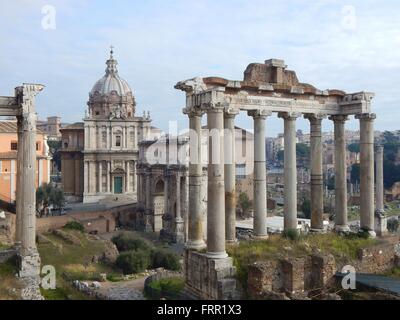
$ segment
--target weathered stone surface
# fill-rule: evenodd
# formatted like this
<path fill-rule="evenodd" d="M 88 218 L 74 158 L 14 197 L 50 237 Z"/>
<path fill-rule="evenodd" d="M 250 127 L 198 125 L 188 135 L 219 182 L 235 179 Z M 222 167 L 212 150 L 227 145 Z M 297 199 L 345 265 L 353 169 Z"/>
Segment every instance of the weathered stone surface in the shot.
<path fill-rule="evenodd" d="M 114 264 L 116 261 L 119 254 L 119 252 L 115 244 L 110 241 L 106 241 L 105 244 L 105 250 L 100 258 L 102 262 L 110 264 Z"/>
<path fill-rule="evenodd" d="M 55 230 L 54 229 L 53 234 L 60 238 L 67 243 L 73 245 L 82 246 L 82 244 L 79 238 L 72 234 L 64 231 L 62 230 Z"/>
<path fill-rule="evenodd" d="M 186 250 L 185 253 L 185 274 L 186 286 L 185 290 L 187 295 L 201 299 L 206 299 L 229 300 L 239 298 L 237 289 L 235 276 L 236 270 L 230 258 L 213 259 L 202 253 Z"/>

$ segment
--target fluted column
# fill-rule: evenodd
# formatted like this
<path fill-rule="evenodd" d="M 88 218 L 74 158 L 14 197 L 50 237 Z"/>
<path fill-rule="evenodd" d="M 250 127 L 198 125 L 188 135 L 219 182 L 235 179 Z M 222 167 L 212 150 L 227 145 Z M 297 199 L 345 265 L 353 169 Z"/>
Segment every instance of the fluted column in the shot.
<path fill-rule="evenodd" d="M 126 161 L 126 181 L 125 190 L 126 188 L 125 192 L 128 193 L 130 192 L 130 165 L 129 161 Z"/>
<path fill-rule="evenodd" d="M 284 119 L 284 231 L 293 229 L 297 231 L 297 175 L 296 152 L 296 120 L 300 115 L 296 113 L 280 113 L 278 116 Z"/>
<path fill-rule="evenodd" d="M 22 223 L 23 227 L 22 232 L 22 252 L 26 254 L 36 250 L 36 202 L 35 191 L 36 187 L 35 182 L 36 160 L 36 122 L 37 116 L 34 112 L 29 112 L 23 115 L 23 123 L 22 127 L 23 133 L 23 147 L 22 145 L 24 156 L 23 155 L 22 176 L 23 174 L 21 187 L 22 195 L 22 211 L 23 209 Z"/>
<path fill-rule="evenodd" d="M 383 146 L 377 146 L 376 151 L 376 213 L 379 214 L 384 214 L 384 185 L 383 164 L 383 153 L 384 149 Z"/>
<path fill-rule="evenodd" d="M 17 119 L 18 143 L 17 166 L 17 176 L 16 191 L 17 189 L 16 196 L 16 233 L 15 238 L 17 247 L 21 247 L 22 233 L 22 229 L 23 227 L 22 222 L 22 218 L 24 213 L 23 208 L 23 195 L 22 191 L 23 179 L 23 159 L 24 155 L 23 148 L 24 143 L 23 142 L 23 120 L 21 115 Z"/>
<path fill-rule="evenodd" d="M 99 161 L 98 164 L 98 189 L 99 193 L 102 193 L 102 161 Z"/>
<path fill-rule="evenodd" d="M 207 110 L 207 126 L 209 131 L 208 154 L 208 190 L 207 213 L 207 255 L 212 258 L 226 258 L 227 254 L 225 250 L 225 198 L 224 175 L 224 109 L 216 106 L 210 106 Z"/>
<path fill-rule="evenodd" d="M 323 198 L 323 172 L 322 149 L 322 121 L 325 117 L 324 115 L 314 114 L 304 115 L 310 122 L 310 154 L 311 176 L 311 231 L 320 232 L 324 230 L 323 221 L 323 213 L 324 209 Z"/>
<path fill-rule="evenodd" d="M 368 232 L 372 238 L 376 236 L 374 229 L 374 154 L 374 127 L 373 125 L 376 114 L 360 114 L 355 117 L 360 120 L 360 195 L 360 226 L 362 230 Z"/>
<path fill-rule="evenodd" d="M 112 192 L 111 183 L 111 162 L 109 161 L 107 161 L 107 192 L 110 193 Z"/>
<path fill-rule="evenodd" d="M 224 142 L 225 151 L 225 214 L 226 242 L 231 243 L 236 242 L 236 190 L 235 186 L 236 178 L 235 144 L 235 127 L 234 120 L 239 111 L 233 110 L 227 110 L 224 115 L 224 124 L 225 130 L 224 135 L 225 143 Z"/>
<path fill-rule="evenodd" d="M 85 160 L 84 163 L 84 193 L 87 194 L 89 193 L 89 162 Z"/>
<path fill-rule="evenodd" d="M 266 161 L 265 138 L 265 118 L 272 113 L 258 110 L 249 112 L 249 115 L 253 117 L 254 121 L 254 184 L 253 182 L 254 189 L 254 208 L 253 233 L 256 238 L 268 238 L 267 229 L 267 201 L 266 178 Z"/>
<path fill-rule="evenodd" d="M 335 154 L 335 230 L 338 232 L 349 232 L 350 230 L 348 224 L 347 195 L 347 178 L 346 155 L 345 123 L 348 119 L 348 117 L 344 115 L 336 115 L 330 117 L 330 120 L 334 121 Z"/>
<path fill-rule="evenodd" d="M 202 210 L 202 205 L 201 192 L 203 172 L 202 155 L 202 136 L 201 121 L 202 115 L 201 111 L 193 111 L 191 110 L 187 112 L 189 119 L 189 128 L 190 148 L 189 171 L 189 194 L 188 217 L 188 240 L 185 246 L 189 249 L 200 250 L 206 247 L 203 236 L 204 220 Z"/>

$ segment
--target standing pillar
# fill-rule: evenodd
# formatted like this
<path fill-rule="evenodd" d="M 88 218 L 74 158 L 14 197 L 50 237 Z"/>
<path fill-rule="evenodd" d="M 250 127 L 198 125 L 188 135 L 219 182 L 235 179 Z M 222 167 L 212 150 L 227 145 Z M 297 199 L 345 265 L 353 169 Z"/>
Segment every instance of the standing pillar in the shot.
<path fill-rule="evenodd" d="M 182 215 L 181 208 L 181 197 L 182 193 L 181 186 L 181 176 L 179 170 L 176 175 L 176 207 L 175 228 L 175 242 L 178 243 L 183 243 L 184 241 L 184 228 Z"/>
<path fill-rule="evenodd" d="M 280 113 L 279 116 L 284 119 L 284 230 L 297 230 L 297 175 L 296 152 L 296 120 L 299 115 L 296 113 Z"/>
<path fill-rule="evenodd" d="M 361 114 L 355 117 L 360 120 L 360 182 L 361 186 L 360 191 L 360 211 L 361 219 L 360 224 L 361 230 L 368 232 L 372 238 L 376 236 L 374 229 L 374 153 L 374 128 L 373 123 L 376 116 L 375 114 Z"/>
<path fill-rule="evenodd" d="M 204 221 L 202 207 L 201 191 L 203 174 L 202 153 L 202 135 L 201 122 L 202 112 L 196 110 L 187 112 L 189 119 L 189 128 L 190 148 L 189 171 L 189 197 L 188 220 L 188 240 L 185 246 L 189 249 L 196 250 L 201 250 L 206 247 L 203 236 Z"/>
<path fill-rule="evenodd" d="M 106 172 L 107 180 L 107 192 L 110 193 L 111 193 L 111 162 L 109 161 L 107 161 L 107 174 Z"/>
<path fill-rule="evenodd" d="M 326 117 L 322 115 L 312 114 L 304 116 L 310 121 L 310 153 L 311 175 L 311 231 L 316 232 L 320 232 L 324 231 L 323 220 L 324 205 L 323 202 L 323 172 L 322 149 L 322 120 Z"/>
<path fill-rule="evenodd" d="M 376 200 L 375 223 L 375 231 L 378 236 L 384 235 L 387 231 L 387 219 L 384 208 L 384 186 L 383 163 L 383 150 L 384 150 L 383 146 L 378 146 L 376 149 L 376 157 L 375 155 L 376 163 Z"/>
<path fill-rule="evenodd" d="M 126 183 L 125 188 L 126 193 L 129 193 L 130 191 L 130 162 L 128 161 L 126 161 Z"/>
<path fill-rule="evenodd" d="M 218 259 L 228 257 L 225 248 L 225 198 L 224 175 L 224 116 L 223 109 L 212 105 L 207 111 L 207 126 L 209 130 L 208 153 L 208 189 L 207 212 L 207 255 L 211 258 Z"/>
<path fill-rule="evenodd" d="M 330 117 L 330 120 L 334 121 L 335 154 L 335 230 L 338 232 L 349 232 L 350 230 L 348 224 L 347 195 L 347 178 L 346 155 L 345 123 L 349 118 L 345 115 L 336 115 Z"/>
<path fill-rule="evenodd" d="M 18 248 L 21 246 L 22 234 L 22 218 L 24 213 L 22 204 L 23 200 L 22 186 L 23 184 L 23 159 L 24 155 L 23 148 L 24 143 L 23 142 L 23 120 L 21 115 L 17 119 L 18 142 L 17 165 L 17 176 L 16 191 L 17 189 L 16 196 L 16 236 L 15 234 L 16 245 Z"/>
<path fill-rule="evenodd" d="M 225 141 L 224 145 L 225 149 L 225 219 L 226 239 L 227 243 L 236 243 L 236 189 L 235 191 L 236 173 L 235 148 L 235 129 L 234 120 L 238 112 L 229 110 L 224 114 L 224 124 L 225 130 L 224 135 Z"/>
<path fill-rule="evenodd" d="M 102 193 L 102 161 L 99 161 L 98 164 L 98 189 L 99 193 Z"/>
<path fill-rule="evenodd" d="M 152 211 L 151 186 L 151 172 L 146 170 L 145 175 L 145 231 L 150 232 L 154 232 L 154 220 L 152 216 Z"/>
<path fill-rule="evenodd" d="M 267 201 L 266 178 L 266 159 L 265 136 L 265 120 L 267 116 L 271 114 L 259 110 L 248 113 L 254 118 L 254 202 L 254 217 L 253 224 L 254 236 L 258 238 L 268 238 L 267 227 Z"/>

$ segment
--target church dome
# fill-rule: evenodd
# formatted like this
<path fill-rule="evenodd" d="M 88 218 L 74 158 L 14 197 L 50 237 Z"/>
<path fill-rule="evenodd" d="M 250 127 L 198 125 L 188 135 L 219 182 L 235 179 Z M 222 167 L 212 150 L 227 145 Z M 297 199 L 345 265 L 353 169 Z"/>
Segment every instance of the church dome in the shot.
<path fill-rule="evenodd" d="M 109 95 L 114 92 L 120 96 L 125 96 L 133 93 L 128 83 L 123 79 L 119 76 L 117 68 L 118 62 L 113 57 L 113 52 L 111 49 L 110 58 L 106 63 L 107 65 L 106 74 L 101 79 L 97 81 L 90 93 L 90 95 L 94 95 L 99 94 L 103 96 L 105 95 Z"/>
<path fill-rule="evenodd" d="M 88 103 L 89 109 L 88 117 L 94 119 L 132 119 L 134 116 L 136 103 L 135 98 L 129 85 L 126 81 L 119 76 L 117 68 L 118 63 L 113 56 L 113 50 L 111 50 L 109 59 L 106 63 L 107 66 L 104 77 L 97 81 L 89 94 L 89 99 Z"/>

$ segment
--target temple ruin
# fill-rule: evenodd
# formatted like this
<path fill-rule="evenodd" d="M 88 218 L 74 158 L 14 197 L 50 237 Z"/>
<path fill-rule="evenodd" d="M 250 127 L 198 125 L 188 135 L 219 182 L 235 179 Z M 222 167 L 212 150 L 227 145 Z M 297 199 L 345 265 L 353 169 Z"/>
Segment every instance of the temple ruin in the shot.
<path fill-rule="evenodd" d="M 235 179 L 235 165 L 233 141 L 235 117 L 242 111 L 247 113 L 254 120 L 254 223 L 253 232 L 255 238 L 267 238 L 266 219 L 266 173 L 265 134 L 266 119 L 276 112 L 284 124 L 284 183 L 285 187 L 284 210 L 284 230 L 297 229 L 296 123 L 296 119 L 302 116 L 309 120 L 311 132 L 311 231 L 316 232 L 323 232 L 323 186 L 321 128 L 322 120 L 326 118 L 334 122 L 335 142 L 335 230 L 340 233 L 349 231 L 347 215 L 347 195 L 345 123 L 351 115 L 360 120 L 361 152 L 361 229 L 375 238 L 374 223 L 375 216 L 374 205 L 374 134 L 373 126 L 376 116 L 371 110 L 371 102 L 374 94 L 369 92 L 347 93 L 340 90 L 320 90 L 311 85 L 299 82 L 295 72 L 288 70 L 283 60 L 271 59 L 262 64 L 256 63 L 250 64 L 245 71 L 243 81 L 228 80 L 218 77 L 196 78 L 180 82 L 174 87 L 186 93 L 186 108 L 182 111 L 188 116 L 191 133 L 190 150 L 196 150 L 191 152 L 189 168 L 188 238 L 185 259 L 185 275 L 188 294 L 198 298 L 211 299 L 232 299 L 235 286 L 234 274 L 236 270 L 226 252 L 226 242 L 235 242 L 236 231 L 235 194 L 232 189 Z M 207 125 L 210 132 L 208 147 L 209 162 L 208 169 L 207 237 L 207 245 L 203 238 L 203 220 L 200 208 L 200 192 L 202 180 L 201 145 L 201 123 L 203 115 L 207 115 Z M 206 248 L 206 253 L 201 252 Z"/>

